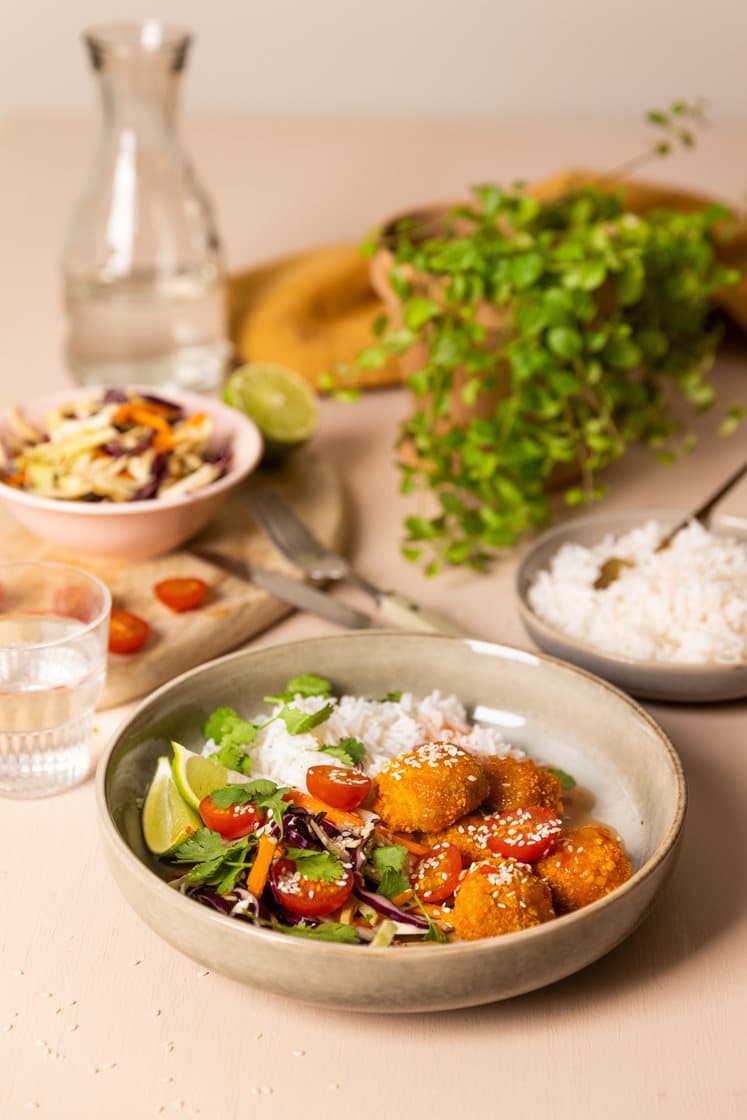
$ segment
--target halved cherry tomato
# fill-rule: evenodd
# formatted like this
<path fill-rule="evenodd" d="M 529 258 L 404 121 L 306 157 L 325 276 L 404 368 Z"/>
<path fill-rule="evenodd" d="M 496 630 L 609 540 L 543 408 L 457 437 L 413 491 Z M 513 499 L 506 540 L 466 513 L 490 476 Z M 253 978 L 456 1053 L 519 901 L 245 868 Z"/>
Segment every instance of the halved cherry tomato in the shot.
<path fill-rule="evenodd" d="M 322 916 L 331 913 L 343 905 L 352 893 L 354 878 L 352 871 L 345 868 L 339 880 L 327 882 L 310 879 L 300 874 L 294 862 L 288 859 L 281 859 L 273 863 L 270 873 L 271 886 L 274 893 L 282 905 L 291 912 L 305 916 Z"/>
<path fill-rule="evenodd" d="M 209 587 L 203 580 L 196 578 L 171 578 L 158 582 L 153 589 L 155 594 L 165 605 L 175 612 L 181 612 L 194 609 L 202 603 Z"/>
<path fill-rule="evenodd" d="M 306 783 L 309 793 L 335 808 L 351 810 L 361 805 L 371 791 L 372 785 L 371 779 L 360 771 L 345 767 L 320 765 L 311 767 L 306 773 Z"/>
<path fill-rule="evenodd" d="M 211 795 L 207 795 L 200 803 L 199 808 L 200 815 L 205 825 L 227 839 L 237 839 L 248 835 L 256 829 L 263 821 L 264 815 L 253 803 L 233 804 L 225 808 L 216 806 Z"/>
<path fill-rule="evenodd" d="M 512 857 L 522 862 L 529 863 L 537 861 L 549 851 L 561 829 L 561 822 L 551 809 L 544 807 L 529 807 L 509 811 L 497 815 L 491 823 L 491 834 L 487 839 L 487 848 L 504 857 Z"/>
<path fill-rule="evenodd" d="M 425 902 L 441 902 L 453 894 L 460 880 L 462 869 L 461 854 L 455 845 L 445 842 L 434 846 L 427 855 L 423 856 L 417 863 L 412 880 L 415 890 Z"/>
<path fill-rule="evenodd" d="M 150 632 L 149 624 L 141 618 L 129 612 L 117 609 L 111 611 L 109 635 L 109 650 L 114 653 L 123 654 L 128 654 L 138 651 L 146 642 Z"/>

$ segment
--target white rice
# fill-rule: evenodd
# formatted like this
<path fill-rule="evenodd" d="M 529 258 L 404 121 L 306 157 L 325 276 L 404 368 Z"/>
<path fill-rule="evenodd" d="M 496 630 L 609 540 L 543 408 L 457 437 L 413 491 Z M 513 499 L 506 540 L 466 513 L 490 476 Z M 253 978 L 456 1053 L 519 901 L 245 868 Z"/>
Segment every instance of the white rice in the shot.
<path fill-rule="evenodd" d="M 747 547 L 740 540 L 713 534 L 694 521 L 678 533 L 667 550 L 655 551 L 667 528 L 653 520 L 616 539 L 610 535 L 592 548 L 566 542 L 553 557 L 549 568 L 537 574 L 527 597 L 533 610 L 548 626 L 611 654 L 633 659 L 686 664 L 739 664 L 747 660 Z M 617 580 L 603 589 L 595 590 L 593 584 L 604 561 L 613 556 L 632 561 L 635 566 L 623 568 Z"/>
<path fill-rule="evenodd" d="M 252 759 L 252 778 L 268 778 L 282 785 L 305 788 L 305 773 L 313 765 L 327 764 L 338 765 L 337 759 L 319 751 L 320 746 L 336 744 L 351 736 L 364 744 L 366 752 L 362 765 L 367 774 L 374 776 L 395 756 L 412 749 L 428 740 L 445 739 L 463 746 L 477 755 L 525 757 L 524 752 L 510 746 L 497 729 L 470 724 L 464 707 L 455 695 L 442 695 L 437 689 L 420 701 L 410 693 L 403 693 L 397 701 L 378 701 L 350 695 L 339 698 L 297 697 L 291 704 L 307 713 L 317 712 L 328 702 L 335 706 L 327 720 L 306 734 L 291 735 L 282 720 L 275 719 L 259 732 L 249 751 Z M 217 747 L 211 739 L 206 745 L 204 753 L 211 754 Z M 257 723 L 263 723 L 267 716 L 246 717 Z"/>

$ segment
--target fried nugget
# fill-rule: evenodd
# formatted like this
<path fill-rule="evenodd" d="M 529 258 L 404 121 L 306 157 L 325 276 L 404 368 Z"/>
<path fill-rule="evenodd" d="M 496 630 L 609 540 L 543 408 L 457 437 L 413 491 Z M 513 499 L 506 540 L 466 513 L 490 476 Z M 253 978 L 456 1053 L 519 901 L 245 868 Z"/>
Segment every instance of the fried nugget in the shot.
<path fill-rule="evenodd" d="M 529 759 L 519 760 L 508 757 L 491 757 L 481 760 L 489 785 L 489 792 L 485 807 L 498 812 L 540 806 L 550 808 L 560 817 L 563 811 L 562 786 L 558 777 Z"/>
<path fill-rule="evenodd" d="M 457 935 L 464 940 L 474 940 L 502 935 L 538 925 L 555 917 L 550 888 L 533 872 L 531 867 L 515 860 L 494 858 L 473 864 L 457 890 L 450 920 Z"/>
<path fill-rule="evenodd" d="M 421 837 L 422 842 L 432 847 L 444 842 L 452 844 L 458 849 L 464 858 L 471 862 L 493 857 L 494 853 L 487 847 L 487 840 L 492 832 L 490 824 L 499 814 L 476 812 L 465 816 L 445 830 L 426 833 Z"/>
<path fill-rule="evenodd" d="M 607 827 L 595 825 L 586 825 L 562 832 L 551 851 L 535 864 L 537 873 L 550 887 L 556 912 L 563 913 L 576 910 L 601 898 L 623 884 L 632 874 L 631 866 L 620 842 Z"/>
<path fill-rule="evenodd" d="M 396 757 L 375 777 L 376 791 L 373 810 L 390 830 L 406 832 L 437 831 L 445 828 L 478 807 L 488 794 L 488 783 L 479 763 L 469 752 L 454 744 L 442 741 L 433 741 L 422 745 L 410 752 Z"/>

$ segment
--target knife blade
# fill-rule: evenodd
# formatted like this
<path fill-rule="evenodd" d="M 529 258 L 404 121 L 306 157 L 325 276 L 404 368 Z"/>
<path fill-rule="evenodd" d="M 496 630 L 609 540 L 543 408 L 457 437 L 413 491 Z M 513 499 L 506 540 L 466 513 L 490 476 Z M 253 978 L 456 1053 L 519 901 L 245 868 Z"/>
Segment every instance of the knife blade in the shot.
<path fill-rule="evenodd" d="M 331 597 L 324 592 L 301 583 L 279 572 L 261 567 L 250 561 L 228 556 L 214 550 L 196 548 L 191 550 L 195 556 L 256 586 L 268 591 L 277 598 L 301 610 L 309 612 L 348 629 L 365 629 L 375 627 L 375 622 L 371 616 Z"/>

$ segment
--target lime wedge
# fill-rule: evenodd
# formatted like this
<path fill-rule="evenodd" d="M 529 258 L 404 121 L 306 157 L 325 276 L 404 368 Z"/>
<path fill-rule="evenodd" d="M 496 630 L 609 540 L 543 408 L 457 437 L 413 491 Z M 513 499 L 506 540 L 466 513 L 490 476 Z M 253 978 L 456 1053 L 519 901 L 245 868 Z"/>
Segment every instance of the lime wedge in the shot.
<path fill-rule="evenodd" d="M 267 363 L 249 363 L 237 369 L 229 378 L 223 393 L 225 402 L 250 417 L 258 426 L 265 440 L 265 459 L 277 459 L 305 442 L 315 431 L 318 425 L 318 400 L 314 389 L 297 373 L 283 366 Z"/>
<path fill-rule="evenodd" d="M 180 744 L 172 741 L 174 755 L 171 767 L 171 772 L 178 791 L 184 800 L 192 809 L 197 810 L 202 799 L 215 790 L 224 787 L 228 781 L 228 772 L 226 768 L 210 759 L 191 752 Z"/>
<path fill-rule="evenodd" d="M 160 757 L 145 799 L 142 816 L 142 824 L 145 841 L 150 851 L 159 856 L 171 854 L 176 848 L 202 825 L 199 815 L 184 802 L 172 777 L 171 765 L 167 757 Z"/>

